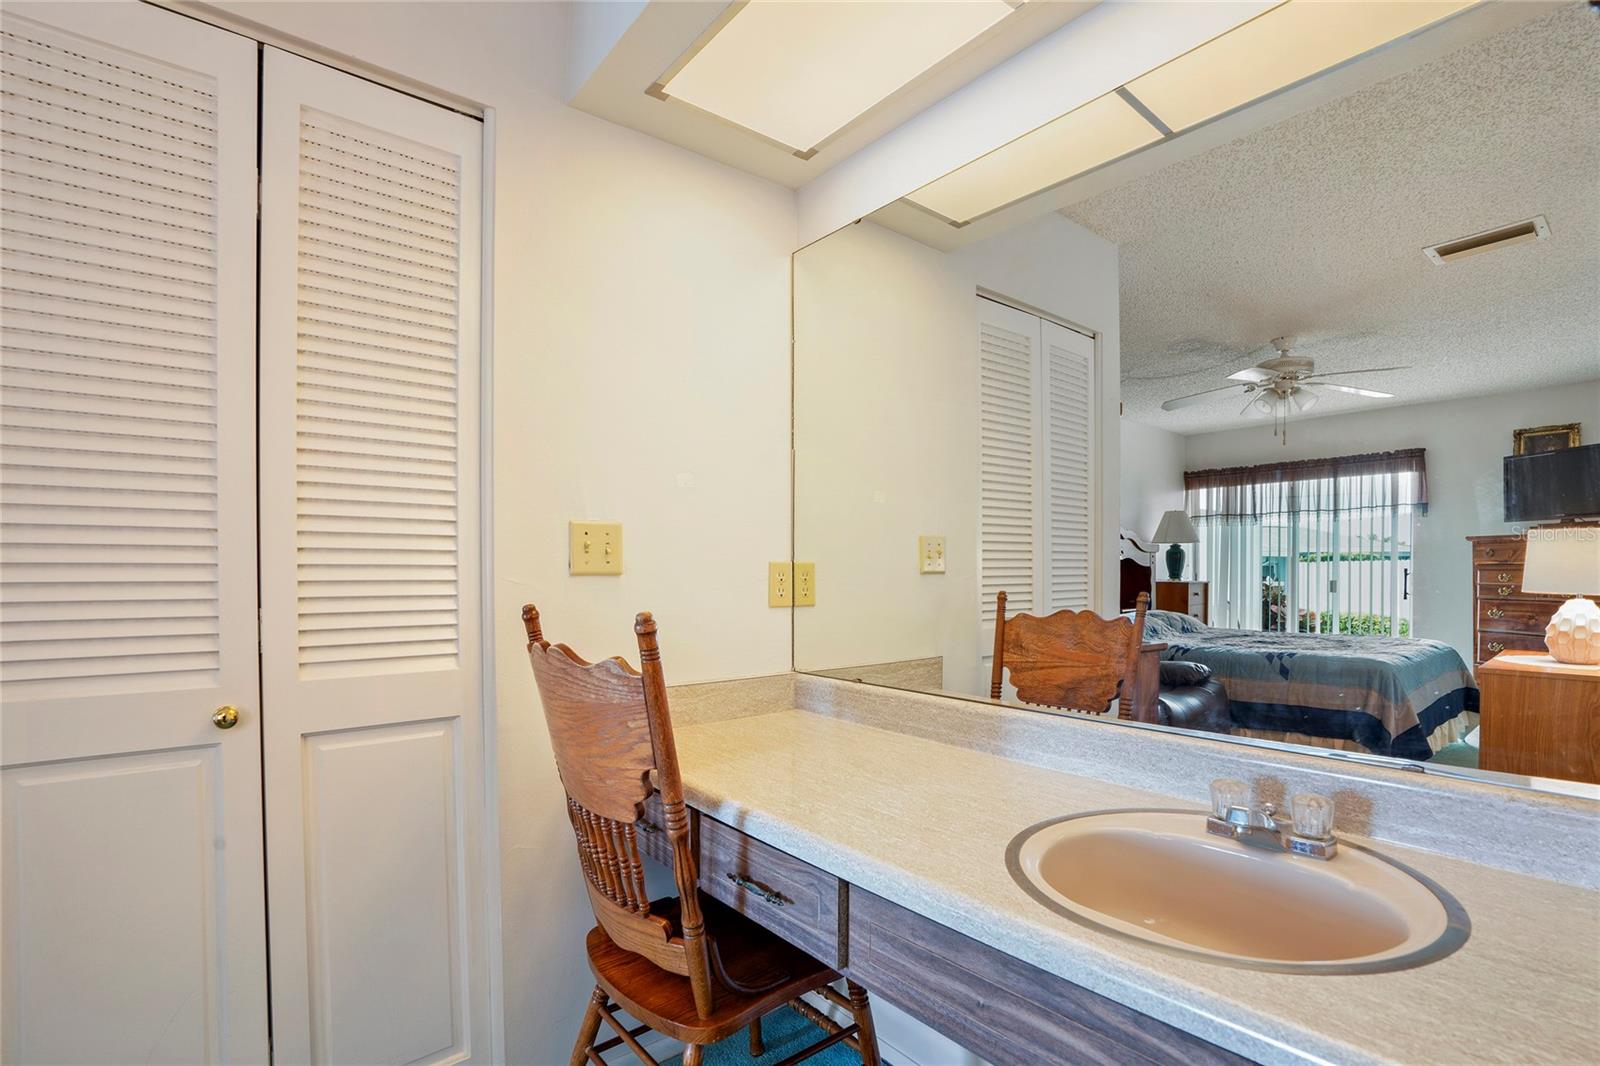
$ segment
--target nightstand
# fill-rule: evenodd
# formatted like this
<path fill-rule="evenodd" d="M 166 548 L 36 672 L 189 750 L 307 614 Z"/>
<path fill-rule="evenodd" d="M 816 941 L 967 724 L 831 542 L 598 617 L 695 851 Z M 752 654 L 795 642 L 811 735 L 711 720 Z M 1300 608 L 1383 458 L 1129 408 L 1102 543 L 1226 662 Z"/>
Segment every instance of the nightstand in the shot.
<path fill-rule="evenodd" d="M 1157 580 L 1155 584 L 1155 609 L 1190 615 L 1205 624 L 1209 624 L 1209 607 L 1208 582 L 1198 581 L 1169 581 Z"/>
<path fill-rule="evenodd" d="M 1560 663 L 1547 654 L 1531 652 L 1504 652 L 1478 667 L 1481 723 L 1479 765 L 1481 769 L 1600 784 L 1600 667 Z"/>

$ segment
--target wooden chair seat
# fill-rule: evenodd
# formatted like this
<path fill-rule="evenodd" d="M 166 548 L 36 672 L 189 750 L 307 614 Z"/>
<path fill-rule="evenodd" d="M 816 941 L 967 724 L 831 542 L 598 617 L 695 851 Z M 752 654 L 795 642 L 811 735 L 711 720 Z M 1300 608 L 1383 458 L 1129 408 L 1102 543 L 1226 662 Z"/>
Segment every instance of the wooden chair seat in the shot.
<path fill-rule="evenodd" d="M 713 964 L 722 979 L 723 991 L 709 1017 L 699 1016 L 689 978 L 665 971 L 637 953 L 618 947 L 601 926 L 595 926 L 588 934 L 586 946 L 596 981 L 626 1012 L 655 1030 L 695 1046 L 717 1042 L 802 994 L 839 979 L 839 973 L 717 901 L 706 897 L 701 904 L 708 934 L 715 944 Z M 669 916 L 676 908 L 676 899 L 652 902 L 652 912 Z"/>

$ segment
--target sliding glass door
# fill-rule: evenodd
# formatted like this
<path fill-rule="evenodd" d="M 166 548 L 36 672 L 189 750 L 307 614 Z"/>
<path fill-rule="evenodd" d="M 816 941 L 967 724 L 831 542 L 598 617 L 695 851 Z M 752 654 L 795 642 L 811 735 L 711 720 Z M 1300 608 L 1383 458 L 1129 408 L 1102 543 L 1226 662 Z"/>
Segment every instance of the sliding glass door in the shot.
<path fill-rule="evenodd" d="M 1209 581 L 1213 623 L 1226 627 L 1282 632 L 1413 636 L 1411 584 L 1415 521 L 1426 509 L 1425 480 L 1420 452 L 1350 457 L 1188 474 L 1188 508 L 1202 536 L 1197 559 L 1198 578 Z"/>

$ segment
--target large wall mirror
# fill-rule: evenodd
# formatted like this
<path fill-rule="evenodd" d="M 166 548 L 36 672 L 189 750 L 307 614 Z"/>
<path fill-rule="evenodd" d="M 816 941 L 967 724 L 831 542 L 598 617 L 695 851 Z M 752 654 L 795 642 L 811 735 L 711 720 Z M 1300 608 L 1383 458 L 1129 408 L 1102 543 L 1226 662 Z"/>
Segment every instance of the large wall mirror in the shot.
<path fill-rule="evenodd" d="M 1489 738 L 1479 724 L 1497 655 L 1545 652 L 1545 624 L 1570 594 L 1600 592 L 1553 557 L 1586 557 L 1600 524 L 1600 18 L 1584 4 L 1377 4 L 1411 23 L 1322 32 L 1340 48 L 1222 99 L 1203 94 L 1232 48 L 1271 47 L 1289 2 L 806 247 L 794 257 L 794 559 L 817 566 L 817 604 L 793 611 L 796 670 L 1146 728 L 1188 729 L 1219 738 L 1597 795 L 1593 733 L 1576 717 L 1551 728 L 1570 732 L 1531 756 L 1505 728 Z M 1128 639 L 1141 593 L 1151 599 L 1138 642 Z"/>

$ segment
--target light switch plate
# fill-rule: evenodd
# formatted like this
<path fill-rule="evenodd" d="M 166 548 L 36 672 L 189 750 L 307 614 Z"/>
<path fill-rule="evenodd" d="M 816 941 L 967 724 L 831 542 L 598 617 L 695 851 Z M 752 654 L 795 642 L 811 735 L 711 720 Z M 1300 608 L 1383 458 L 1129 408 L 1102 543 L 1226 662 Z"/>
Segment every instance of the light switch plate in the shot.
<path fill-rule="evenodd" d="M 620 523 L 606 523 L 570 521 L 569 526 L 569 574 L 574 575 L 620 575 L 622 571 L 622 527 Z"/>
<path fill-rule="evenodd" d="M 942 574 L 946 572 L 946 555 L 945 538 L 941 535 L 922 535 L 918 539 L 919 572 L 923 574 Z"/>
<path fill-rule="evenodd" d="M 814 606 L 816 602 L 816 581 L 815 564 L 811 562 L 795 562 L 794 567 L 794 604 L 798 607 Z"/>
<path fill-rule="evenodd" d="M 770 607 L 787 607 L 793 605 L 793 565 L 787 561 L 769 563 L 768 586 L 768 601 Z"/>

